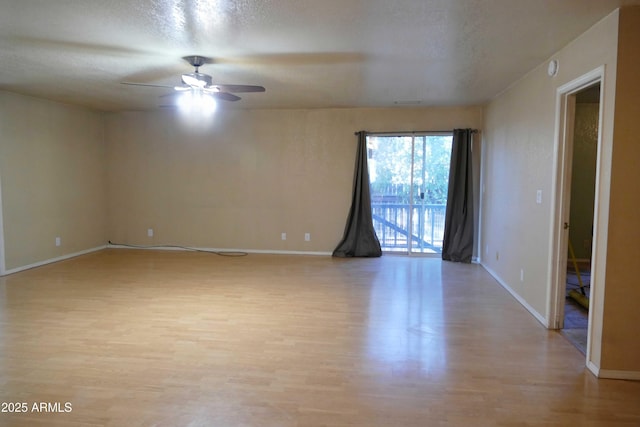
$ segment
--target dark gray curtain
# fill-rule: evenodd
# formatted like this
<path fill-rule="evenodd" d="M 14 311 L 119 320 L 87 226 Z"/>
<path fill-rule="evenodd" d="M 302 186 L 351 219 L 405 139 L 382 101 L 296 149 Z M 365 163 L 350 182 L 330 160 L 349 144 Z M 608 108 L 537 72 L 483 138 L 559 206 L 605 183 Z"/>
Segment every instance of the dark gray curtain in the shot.
<path fill-rule="evenodd" d="M 448 188 L 448 194 L 445 218 L 442 259 L 450 261 L 470 263 L 473 255 L 474 233 L 473 190 L 472 157 L 471 147 L 473 130 L 469 129 L 454 129 Z"/>
<path fill-rule="evenodd" d="M 380 257 L 382 253 L 379 241 L 375 233 L 372 220 L 370 188 L 367 159 L 366 132 L 362 131 L 357 133 L 358 143 L 355 166 L 352 201 L 343 238 L 334 251 L 332 256 L 339 257 Z"/>

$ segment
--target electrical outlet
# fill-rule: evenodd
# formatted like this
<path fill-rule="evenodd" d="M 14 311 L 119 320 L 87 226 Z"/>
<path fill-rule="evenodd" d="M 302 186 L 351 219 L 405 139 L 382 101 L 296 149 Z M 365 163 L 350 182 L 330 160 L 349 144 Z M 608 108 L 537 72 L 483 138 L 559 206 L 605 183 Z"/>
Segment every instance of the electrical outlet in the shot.
<path fill-rule="evenodd" d="M 311 240 L 310 233 L 305 233 L 304 237 L 305 241 L 309 241 Z"/>
<path fill-rule="evenodd" d="M 520 281 L 523 282 L 524 280 L 524 271 L 522 268 L 520 271 Z"/>
<path fill-rule="evenodd" d="M 283 241 L 287 239 L 287 235 L 284 231 L 282 234 L 281 232 L 281 240 L 283 240 Z"/>
<path fill-rule="evenodd" d="M 147 236 L 149 237 L 153 237 L 154 235 L 154 230 L 151 228 L 150 227 L 147 231 Z"/>
<path fill-rule="evenodd" d="M 536 195 L 536 202 L 537 204 L 541 204 L 542 202 L 542 190 L 537 190 Z"/>
<path fill-rule="evenodd" d="M 55 240 L 55 246 L 59 247 L 60 245 L 61 247 L 61 239 L 60 237 L 56 237 Z"/>

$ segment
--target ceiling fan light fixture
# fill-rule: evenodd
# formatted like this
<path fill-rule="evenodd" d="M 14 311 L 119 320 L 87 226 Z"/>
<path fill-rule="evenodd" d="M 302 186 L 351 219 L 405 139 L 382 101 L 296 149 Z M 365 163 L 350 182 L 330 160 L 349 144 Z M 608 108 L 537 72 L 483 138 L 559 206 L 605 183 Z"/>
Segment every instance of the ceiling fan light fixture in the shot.
<path fill-rule="evenodd" d="M 217 100 L 212 96 L 202 92 L 203 90 L 195 89 L 193 90 L 184 92 L 178 97 L 177 104 L 181 112 L 188 115 L 200 114 L 204 116 L 209 116 L 213 114 L 217 107 Z"/>

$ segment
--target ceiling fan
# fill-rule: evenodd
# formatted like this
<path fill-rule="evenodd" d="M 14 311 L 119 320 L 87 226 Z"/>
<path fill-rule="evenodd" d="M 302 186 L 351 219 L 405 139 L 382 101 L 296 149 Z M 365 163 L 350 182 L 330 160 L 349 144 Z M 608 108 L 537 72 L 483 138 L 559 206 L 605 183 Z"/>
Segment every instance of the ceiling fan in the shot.
<path fill-rule="evenodd" d="M 195 68 L 195 71 L 191 73 L 185 73 L 181 75 L 182 84 L 177 86 L 151 84 L 128 82 L 121 82 L 126 85 L 172 88 L 177 92 L 188 92 L 211 95 L 214 98 L 226 101 L 239 101 L 241 98 L 233 93 L 265 92 L 265 88 L 261 86 L 249 85 L 214 84 L 211 76 L 200 72 L 199 68 L 204 65 L 212 62 L 211 58 L 200 56 L 186 56 L 182 58 Z"/>

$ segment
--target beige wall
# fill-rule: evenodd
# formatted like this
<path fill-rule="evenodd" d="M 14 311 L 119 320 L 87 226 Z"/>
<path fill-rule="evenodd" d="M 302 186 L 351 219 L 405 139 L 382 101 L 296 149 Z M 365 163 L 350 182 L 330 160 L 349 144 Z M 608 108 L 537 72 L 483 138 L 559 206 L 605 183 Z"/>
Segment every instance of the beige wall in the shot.
<path fill-rule="evenodd" d="M 591 306 L 591 358 L 588 362 L 604 376 L 617 376 L 621 372 L 640 374 L 640 346 L 634 337 L 636 327 L 640 322 L 636 301 L 640 298 L 640 287 L 630 267 L 639 257 L 640 226 L 636 214 L 640 200 L 630 189 L 629 182 L 640 182 L 637 160 L 640 154 L 635 125 L 640 114 L 637 101 L 640 93 L 636 78 L 639 74 L 637 47 L 640 42 L 640 19 L 638 7 L 612 13 L 554 56 L 560 63 L 559 75 L 552 77 L 547 76 L 547 62 L 542 64 L 485 107 L 484 140 L 484 193 L 482 217 L 482 263 L 541 318 L 550 324 L 552 265 L 553 230 L 556 207 L 554 203 L 556 188 L 554 157 L 555 153 L 556 93 L 558 88 L 604 64 L 602 141 L 599 162 L 599 171 L 596 237 L 597 245 L 594 262 L 600 267 L 594 273 Z M 543 204 L 536 204 L 535 198 L 538 188 L 543 192 Z M 620 58 L 618 62 L 618 25 L 620 15 Z M 521 268 L 524 272 L 524 280 L 520 280 Z"/>
<path fill-rule="evenodd" d="M 184 123 L 174 111 L 117 113 L 107 116 L 106 137 L 108 145 L 109 185 L 109 239 L 115 243 L 140 244 L 173 244 L 212 248 L 278 251 L 332 252 L 342 236 L 350 204 L 356 143 L 355 131 L 394 131 L 445 130 L 457 127 L 479 127 L 481 123 L 481 107 L 465 108 L 377 109 L 351 109 L 218 111 L 210 126 L 195 126 Z M 154 238 L 147 237 L 147 228 L 154 228 Z M 303 235 L 311 233 L 311 242 L 305 242 Z M 287 241 L 281 241 L 281 232 L 287 233 Z"/>
<path fill-rule="evenodd" d="M 74 107 L 0 91 L 0 180 L 2 187 L 2 207 L 5 250 L 5 269 L 10 270 L 98 247 L 106 243 L 106 151 L 103 139 L 104 122 L 101 114 Z M 61 246 L 55 247 L 55 237 L 61 237 Z"/>
<path fill-rule="evenodd" d="M 553 325 L 550 310 L 552 271 L 553 261 L 550 256 L 553 245 L 553 230 L 555 210 L 555 157 L 556 92 L 559 87 L 605 64 L 607 73 L 603 84 L 604 96 L 602 100 L 604 110 L 602 163 L 610 162 L 615 78 L 618 12 L 614 12 L 552 57 L 560 62 L 559 72 L 554 78 L 547 75 L 547 61 L 533 70 L 516 84 L 489 104 L 485 109 L 484 140 L 484 193 L 482 219 L 482 262 L 500 280 L 506 285 L 548 325 Z M 592 359 L 597 367 L 600 363 L 600 335 L 602 324 L 602 288 L 593 288 L 600 306 L 592 305 L 594 335 Z M 608 177 L 605 169 L 600 177 L 600 198 L 608 205 Z M 542 204 L 536 204 L 536 190 L 542 190 Z M 594 277 L 594 282 L 602 283 L 605 273 L 601 271 L 601 278 Z M 602 250 L 606 252 L 606 233 Z M 521 269 L 524 273 L 524 280 L 520 280 Z M 607 221 L 605 212 L 600 215 Z"/>
<path fill-rule="evenodd" d="M 608 244 L 604 320 L 602 336 L 602 368 L 610 370 L 636 371 L 640 372 L 640 341 L 637 336 L 637 330 L 640 323 L 640 280 L 634 268 L 640 258 L 640 225 L 638 212 L 640 208 L 640 193 L 637 189 L 640 178 L 640 141 L 638 135 L 638 120 L 640 116 L 640 52 L 640 7 L 621 9 L 619 26 L 617 82 L 615 106 L 614 139 L 611 174 L 610 217 L 608 228 Z"/>
<path fill-rule="evenodd" d="M 482 262 L 542 317 L 548 320 L 551 234 L 553 219 L 555 128 L 556 89 L 605 63 L 609 72 L 616 69 L 617 12 L 599 23 L 554 56 L 559 62 L 559 73 L 554 78 L 547 75 L 547 61 L 533 70 L 508 90 L 489 103 L 485 109 L 484 138 L 484 158 L 482 230 Z M 606 109 L 612 114 L 614 78 L 609 73 L 604 84 Z M 536 190 L 542 190 L 542 204 L 536 204 Z M 521 269 L 524 277 L 521 281 Z"/>

